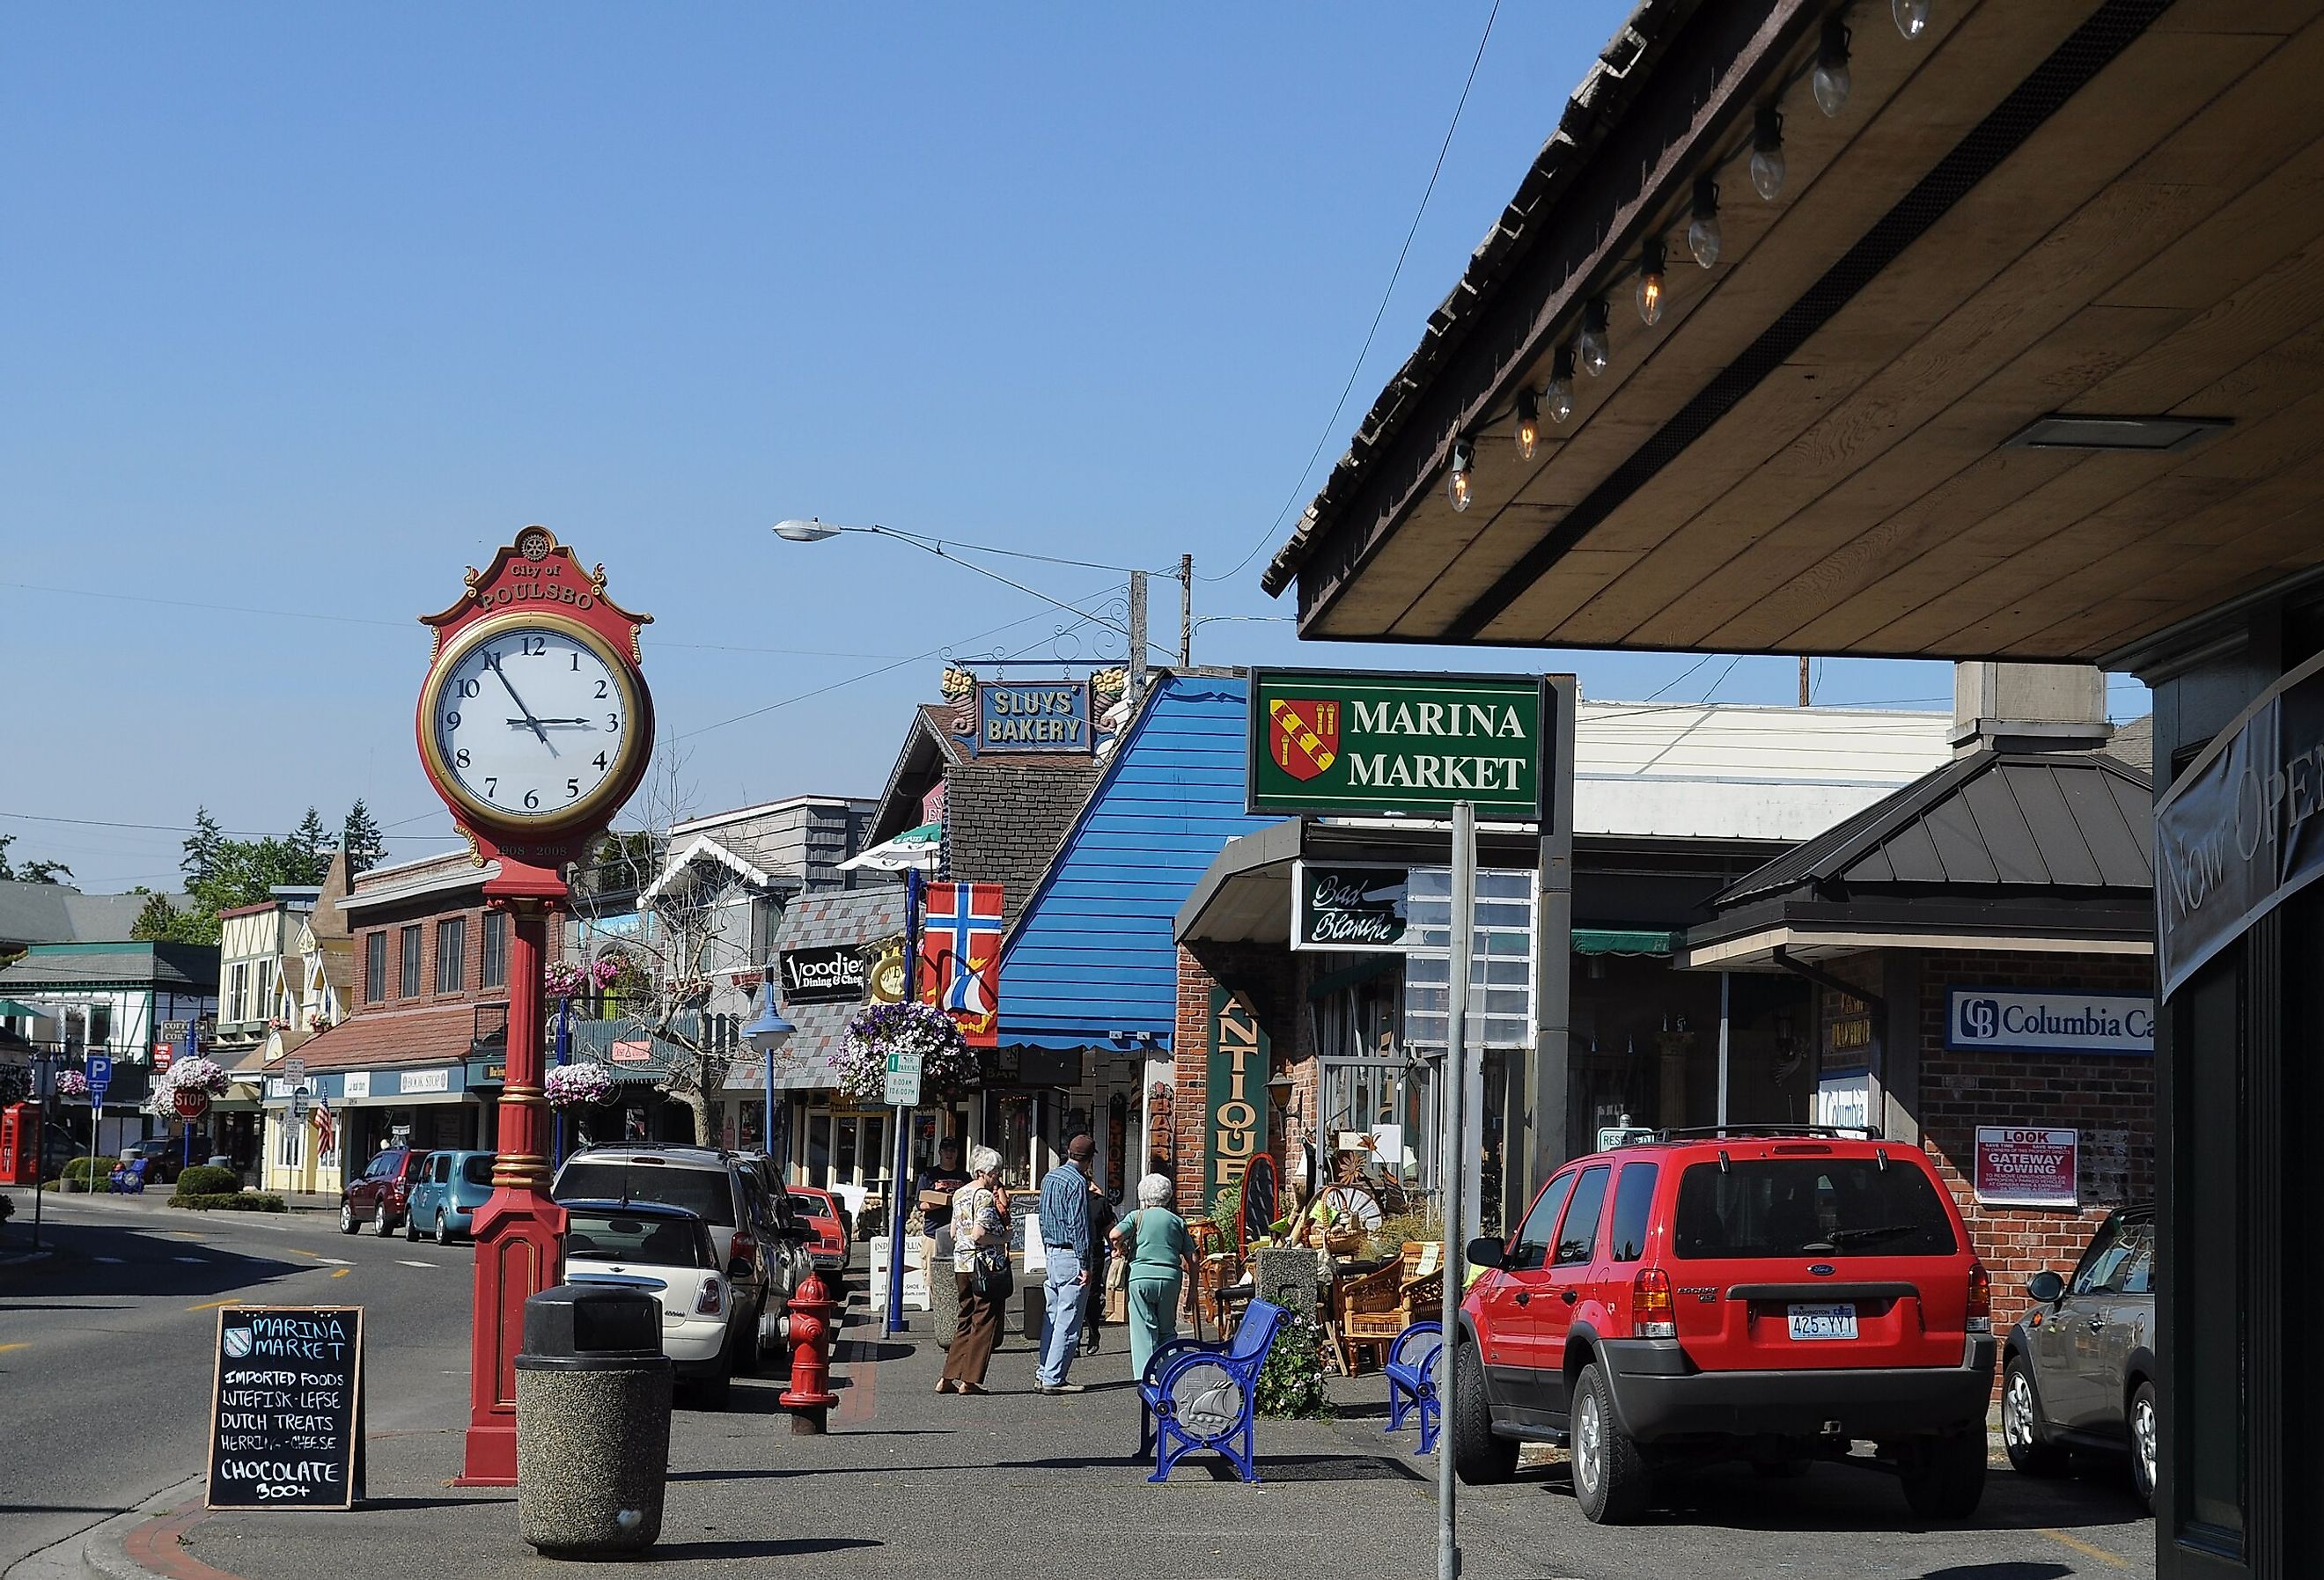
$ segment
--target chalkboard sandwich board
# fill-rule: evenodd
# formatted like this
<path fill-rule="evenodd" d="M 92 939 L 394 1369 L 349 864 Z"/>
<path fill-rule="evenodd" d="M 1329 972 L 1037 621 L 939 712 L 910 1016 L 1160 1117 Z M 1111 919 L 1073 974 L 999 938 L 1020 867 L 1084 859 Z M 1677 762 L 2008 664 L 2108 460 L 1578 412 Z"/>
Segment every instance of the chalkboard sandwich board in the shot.
<path fill-rule="evenodd" d="M 358 1307 L 226 1307 L 218 1312 L 206 1506 L 210 1509 L 350 1509 L 363 1493 L 362 1308 Z"/>

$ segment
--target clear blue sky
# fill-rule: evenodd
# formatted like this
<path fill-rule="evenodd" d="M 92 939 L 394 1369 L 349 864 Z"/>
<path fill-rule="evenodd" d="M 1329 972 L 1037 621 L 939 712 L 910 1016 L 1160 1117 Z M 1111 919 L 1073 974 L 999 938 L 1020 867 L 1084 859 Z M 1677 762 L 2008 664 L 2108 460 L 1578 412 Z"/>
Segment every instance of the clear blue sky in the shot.
<path fill-rule="evenodd" d="M 410 856 L 439 846 L 450 827 L 416 766 L 410 712 L 429 647 L 412 615 L 450 603 L 464 568 L 535 520 L 607 567 L 615 597 L 652 613 L 648 670 L 700 811 L 807 790 L 876 793 L 899 744 L 908 703 L 935 695 L 934 659 L 856 678 L 925 650 L 1050 651 L 1060 615 L 964 572 L 876 540 L 781 545 L 767 526 L 807 513 L 1075 557 L 1227 570 L 1264 542 L 1261 558 L 1198 591 L 1201 614 L 1276 617 L 1256 573 L 1456 274 L 1628 5 L 1579 0 L 1504 8 L 1379 334 L 1314 474 L 1302 476 L 1379 302 L 1470 67 L 1490 2 L 1420 6 L 12 7 L 0 12 L 0 176 L 8 211 L 6 377 L 0 383 L 0 652 L 11 679 L 0 827 L 23 855 L 61 856 L 90 890 L 171 882 L 180 834 L 30 820 L 28 815 L 183 827 L 202 801 L 231 829 L 285 829 L 311 801 L 333 822 L 362 794 Z M 1472 654 L 1305 647 L 1264 618 L 1204 625 L 1196 659 L 1476 667 Z M 1819 701 L 1941 699 L 1950 681 L 1937 666 L 1830 664 Z M 1588 696 L 1637 698 L 1671 685 L 1694 660 L 1544 655 L 1533 667 L 1578 667 Z M 1673 698 L 1780 701 L 1794 684 L 1788 661 L 1720 660 L 1688 675 Z M 1102 572 L 1004 566 L 1060 597 L 1100 594 Z"/>

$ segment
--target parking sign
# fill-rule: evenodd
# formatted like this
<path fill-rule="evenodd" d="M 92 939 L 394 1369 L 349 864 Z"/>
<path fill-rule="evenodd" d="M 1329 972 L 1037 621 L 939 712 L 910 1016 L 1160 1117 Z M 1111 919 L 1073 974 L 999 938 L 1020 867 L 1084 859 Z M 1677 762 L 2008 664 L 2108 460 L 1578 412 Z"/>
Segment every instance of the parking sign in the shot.
<path fill-rule="evenodd" d="M 86 1074 L 90 1088 L 92 1105 L 101 1104 L 109 1086 L 112 1070 L 112 1058 L 108 1054 L 94 1053 L 88 1056 Z"/>
<path fill-rule="evenodd" d="M 915 1107 L 919 1104 L 922 1076 L 922 1056 L 917 1053 L 908 1055 L 899 1051 L 890 1051 L 888 1056 L 884 1095 L 887 1104 L 892 1106 Z"/>

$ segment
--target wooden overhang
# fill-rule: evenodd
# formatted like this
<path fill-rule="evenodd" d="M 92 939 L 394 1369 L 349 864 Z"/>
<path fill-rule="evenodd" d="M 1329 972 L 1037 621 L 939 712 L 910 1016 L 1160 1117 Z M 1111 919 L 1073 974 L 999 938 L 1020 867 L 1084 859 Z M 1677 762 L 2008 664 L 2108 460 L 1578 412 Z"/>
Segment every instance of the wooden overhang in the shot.
<path fill-rule="evenodd" d="M 2324 563 L 2324 0 L 1939 0 L 1922 39 L 1902 38 L 1884 4 L 1793 0 L 1649 1 L 1618 39 L 1265 578 L 1272 593 L 1296 582 L 1303 637 L 1439 643 L 2100 661 L 2184 620 Z M 1603 377 L 1575 377 L 1576 411 L 1520 463 L 1511 412 L 1522 389 L 1543 389 L 1593 297 L 1609 302 L 1613 357 Z M 2032 425 L 2058 414 L 2210 419 L 2168 450 L 2095 450 L 2022 443 Z M 1806 81 L 1832 19 L 1849 28 L 1850 96 L 1837 117 L 1820 113 Z M 1787 178 L 1775 201 L 1760 200 L 1746 171 L 1758 110 L 1779 107 Z M 1722 245 L 1714 268 L 1697 267 L 1685 238 L 1699 178 L 1717 183 Z M 1632 306 L 1642 245 L 1667 244 L 1667 307 L 1650 328 Z M 1471 507 L 1451 508 L 1445 474 L 1456 439 L 1474 445 Z"/>

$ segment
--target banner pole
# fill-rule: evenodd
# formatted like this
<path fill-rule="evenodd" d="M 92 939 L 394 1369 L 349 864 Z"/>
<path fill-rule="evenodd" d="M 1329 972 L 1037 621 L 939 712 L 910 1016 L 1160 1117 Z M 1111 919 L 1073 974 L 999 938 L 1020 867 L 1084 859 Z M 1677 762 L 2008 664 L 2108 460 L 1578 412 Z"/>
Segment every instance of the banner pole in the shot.
<path fill-rule="evenodd" d="M 1458 1580 L 1462 1565 L 1457 1538 L 1456 1483 L 1453 1466 L 1458 1391 L 1451 1385 L 1463 1295 L 1466 1261 L 1463 1220 L 1465 1216 L 1467 1049 L 1465 1034 L 1472 956 L 1476 856 L 1474 805 L 1463 800 L 1453 805 L 1447 1040 L 1444 1065 L 1444 1125 L 1439 1160 L 1444 1202 L 1440 1409 L 1442 1413 L 1437 1469 L 1438 1501 L 1437 1580 Z"/>

